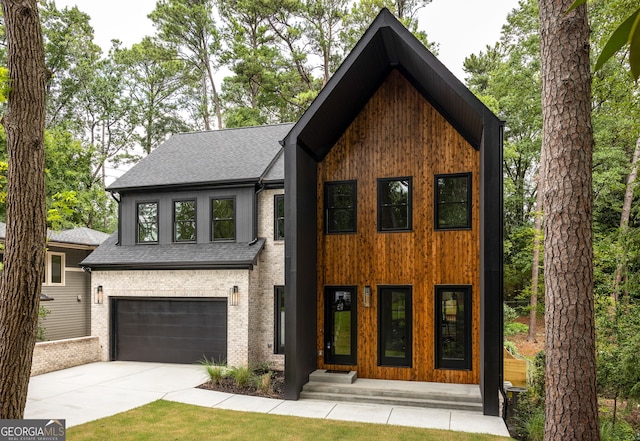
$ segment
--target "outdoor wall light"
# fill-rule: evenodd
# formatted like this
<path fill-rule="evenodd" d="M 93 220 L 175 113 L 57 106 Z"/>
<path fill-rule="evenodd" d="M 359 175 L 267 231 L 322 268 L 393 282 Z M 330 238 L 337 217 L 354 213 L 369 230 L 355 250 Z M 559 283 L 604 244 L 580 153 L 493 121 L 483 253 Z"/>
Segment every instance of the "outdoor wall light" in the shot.
<path fill-rule="evenodd" d="M 369 307 L 371 306 L 371 287 L 369 286 L 365 286 L 364 290 L 363 301 L 363 306 L 368 308 Z"/>
<path fill-rule="evenodd" d="M 98 304 L 102 304 L 103 302 L 103 287 L 104 286 L 100 285 L 98 286 L 97 287 L 95 297 L 95 303 Z"/>
<path fill-rule="evenodd" d="M 237 306 L 238 304 L 238 295 L 239 297 L 238 290 L 239 292 L 238 287 L 239 286 L 235 285 L 231 288 L 230 293 L 230 305 L 233 306 Z"/>

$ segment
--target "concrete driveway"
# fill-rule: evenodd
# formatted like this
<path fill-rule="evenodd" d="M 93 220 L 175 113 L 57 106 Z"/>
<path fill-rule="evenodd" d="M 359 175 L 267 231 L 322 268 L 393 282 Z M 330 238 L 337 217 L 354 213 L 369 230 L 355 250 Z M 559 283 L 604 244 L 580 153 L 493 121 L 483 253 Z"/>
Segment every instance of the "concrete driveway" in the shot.
<path fill-rule="evenodd" d="M 98 362 L 35 376 L 30 379 L 25 415 L 25 419 L 65 419 L 67 428 L 73 426 L 129 410 L 160 399 L 172 392 L 191 389 L 207 380 L 204 370 L 200 365 L 186 365 L 133 362 Z"/>
<path fill-rule="evenodd" d="M 198 365 L 185 365 L 132 362 L 98 362 L 32 377 L 30 381 L 25 415 L 26 419 L 65 419 L 68 427 L 120 413 L 160 399 L 213 408 L 345 421 L 364 422 L 492 434 L 504 436 L 509 435 L 503 420 L 498 417 L 485 416 L 478 412 L 448 410 L 313 400 L 290 401 L 225 393 L 194 388 L 207 380 L 204 369 Z"/>

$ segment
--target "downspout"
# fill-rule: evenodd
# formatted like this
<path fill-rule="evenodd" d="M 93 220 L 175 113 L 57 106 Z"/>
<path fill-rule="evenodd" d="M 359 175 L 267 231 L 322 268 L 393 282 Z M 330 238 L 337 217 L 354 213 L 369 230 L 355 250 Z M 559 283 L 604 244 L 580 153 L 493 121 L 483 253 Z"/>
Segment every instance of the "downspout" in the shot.
<path fill-rule="evenodd" d="M 254 195 L 254 212 L 253 239 L 249 243 L 250 246 L 258 242 L 258 210 L 259 206 L 258 201 L 258 195 L 265 189 L 265 185 L 261 176 L 256 187 L 258 187 Z"/>
<path fill-rule="evenodd" d="M 117 202 L 118 206 L 118 239 L 116 245 L 120 245 L 121 243 L 121 235 L 122 230 L 120 222 L 121 222 L 122 217 L 121 208 L 121 203 L 120 205 L 121 200 L 118 193 L 110 192 L 111 197 Z M 116 198 L 116 194 L 118 195 Z"/>
<path fill-rule="evenodd" d="M 499 391 L 503 399 L 502 414 L 503 419 L 506 424 L 508 403 L 507 396 L 504 386 L 504 358 L 503 354 L 504 348 L 500 352 L 499 375 L 498 374 L 499 387 Z M 504 292 L 503 281 L 500 284 L 500 307 L 501 313 L 499 314 L 500 344 L 502 349 L 504 345 Z M 502 160 L 504 148 L 504 128 L 507 121 L 501 121 L 499 127 L 499 148 L 501 159 Z M 501 240 L 501 243 L 504 243 L 504 196 L 501 199 L 501 211 L 503 214 L 503 228 Z M 502 254 L 500 262 L 500 272 L 504 280 L 504 250 L 502 246 Z M 501 187 L 504 188 L 504 184 L 501 178 Z"/>

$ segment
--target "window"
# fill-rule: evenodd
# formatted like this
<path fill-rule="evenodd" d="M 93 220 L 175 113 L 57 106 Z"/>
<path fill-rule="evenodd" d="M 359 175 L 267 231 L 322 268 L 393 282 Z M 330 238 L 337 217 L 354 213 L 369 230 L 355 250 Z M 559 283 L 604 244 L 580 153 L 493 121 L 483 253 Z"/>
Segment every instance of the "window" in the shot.
<path fill-rule="evenodd" d="M 212 240 L 214 241 L 235 240 L 235 200 L 231 198 L 212 199 Z"/>
<path fill-rule="evenodd" d="M 436 288 L 435 302 L 436 328 L 435 332 L 436 340 L 435 344 L 436 350 L 436 368 L 453 369 L 471 369 L 471 316 L 471 286 L 441 286 Z"/>
<path fill-rule="evenodd" d="M 285 224 L 284 201 L 284 194 L 275 195 L 274 202 L 274 240 L 285 240 Z"/>
<path fill-rule="evenodd" d="M 327 233 L 351 233 L 356 232 L 357 226 L 356 200 L 357 188 L 356 181 L 344 181 L 342 182 L 329 182 L 325 183 L 325 227 Z"/>
<path fill-rule="evenodd" d="M 45 263 L 44 285 L 52 286 L 58 285 L 63 286 L 65 283 L 65 253 L 60 253 L 46 252 Z"/>
<path fill-rule="evenodd" d="M 404 178 L 382 179 L 378 179 L 378 213 L 377 217 L 378 231 L 402 231 L 411 230 L 412 226 L 412 180 L 409 176 Z"/>
<path fill-rule="evenodd" d="M 436 175 L 435 180 L 435 229 L 467 229 L 471 228 L 471 173 L 462 173 L 464 174 L 440 175 Z"/>
<path fill-rule="evenodd" d="M 137 203 L 137 243 L 158 243 L 158 203 L 156 202 Z"/>
<path fill-rule="evenodd" d="M 275 313 L 274 320 L 274 354 L 284 354 L 285 342 L 285 291 L 284 286 L 274 286 L 275 300 L 275 305 L 274 309 Z"/>
<path fill-rule="evenodd" d="M 196 200 L 185 200 L 183 201 L 174 201 L 173 213 L 174 223 L 174 235 L 173 240 L 176 242 L 192 242 L 196 240 Z"/>
<path fill-rule="evenodd" d="M 413 325 L 412 310 L 412 290 L 410 286 L 390 286 L 386 287 L 378 287 L 378 365 L 383 366 L 397 366 L 412 367 L 412 329 Z"/>

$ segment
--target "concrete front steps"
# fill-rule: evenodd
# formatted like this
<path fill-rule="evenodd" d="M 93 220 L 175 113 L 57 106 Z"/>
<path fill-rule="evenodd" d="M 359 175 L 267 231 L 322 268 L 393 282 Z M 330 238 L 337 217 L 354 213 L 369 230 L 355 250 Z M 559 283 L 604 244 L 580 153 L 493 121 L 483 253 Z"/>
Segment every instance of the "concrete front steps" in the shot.
<path fill-rule="evenodd" d="M 333 401 L 379 404 L 394 406 L 405 406 L 482 412 L 482 402 L 479 385 L 469 385 L 390 380 L 358 379 L 356 372 L 338 373 L 322 370 L 316 370 L 310 376 L 310 381 L 304 386 L 299 399 L 311 399 Z"/>

